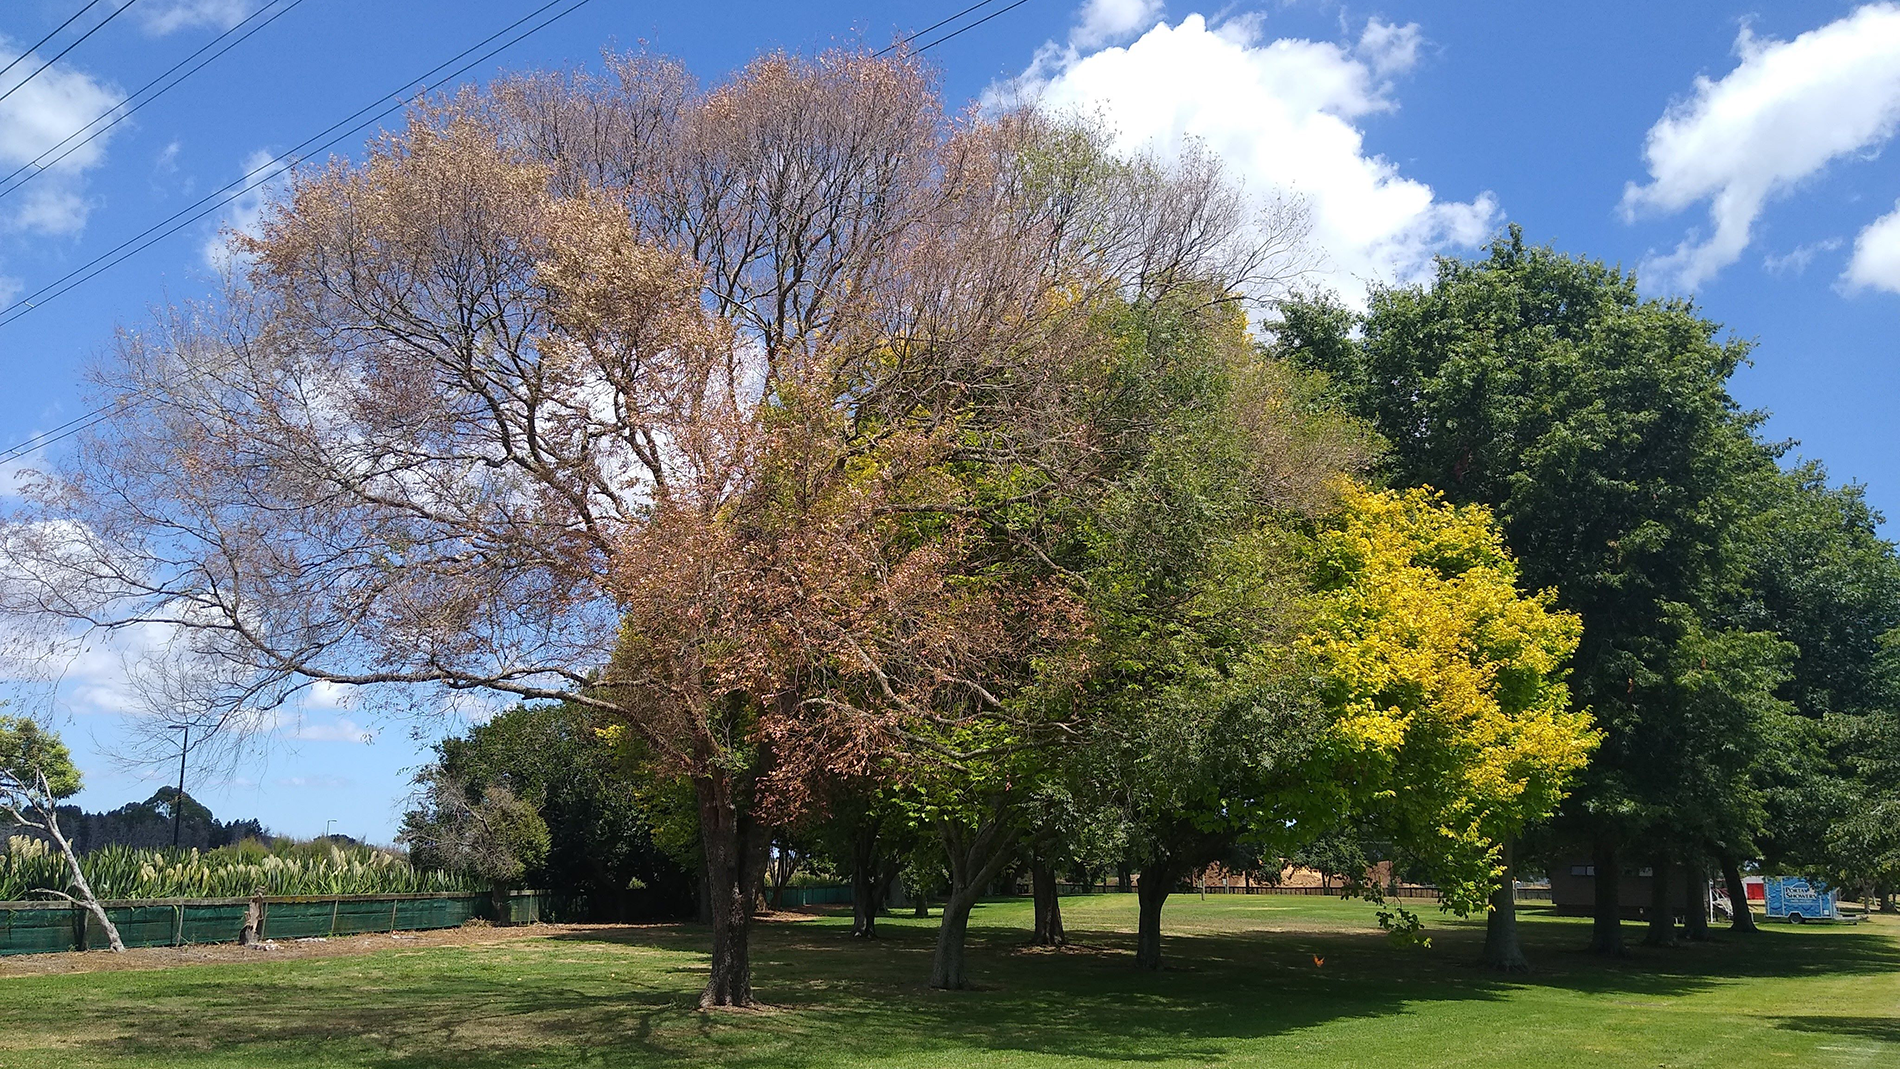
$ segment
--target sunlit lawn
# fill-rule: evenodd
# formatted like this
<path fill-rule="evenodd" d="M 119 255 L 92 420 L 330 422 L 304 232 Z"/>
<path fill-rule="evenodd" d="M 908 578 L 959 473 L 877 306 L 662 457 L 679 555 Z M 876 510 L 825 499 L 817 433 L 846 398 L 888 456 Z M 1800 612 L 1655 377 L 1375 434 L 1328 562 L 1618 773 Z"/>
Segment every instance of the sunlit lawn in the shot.
<path fill-rule="evenodd" d="M 1885 918 L 1864 928 L 1775 927 L 1752 938 L 1646 952 L 1609 964 L 1581 953 L 1585 922 L 1529 914 L 1525 942 L 1540 969 L 1529 977 L 1502 979 L 1474 967 L 1480 927 L 1430 916 L 1433 946 L 1423 950 L 1392 946 L 1375 928 L 1365 904 L 1285 897 L 1178 899 L 1167 908 L 1169 969 L 1142 975 L 1132 969 L 1133 896 L 1064 899 L 1070 933 L 1084 945 L 1058 954 L 1022 948 L 1028 905 L 1015 900 L 983 906 L 973 924 L 972 969 L 981 989 L 947 994 L 923 986 L 935 922 L 892 917 L 874 946 L 851 940 L 840 917 L 760 925 L 755 978 L 767 1011 L 702 1013 L 694 1009 L 706 936 L 694 927 L 626 929 L 477 946 L 393 949 L 351 957 L 0 979 L 0 1065 L 12 1067 L 283 1066 L 489 1067 L 702 1064 L 742 1066 L 1072 1066 L 1136 1061 L 1154 1065 L 1441 1066 L 1900 1066 L 1900 926 Z"/>

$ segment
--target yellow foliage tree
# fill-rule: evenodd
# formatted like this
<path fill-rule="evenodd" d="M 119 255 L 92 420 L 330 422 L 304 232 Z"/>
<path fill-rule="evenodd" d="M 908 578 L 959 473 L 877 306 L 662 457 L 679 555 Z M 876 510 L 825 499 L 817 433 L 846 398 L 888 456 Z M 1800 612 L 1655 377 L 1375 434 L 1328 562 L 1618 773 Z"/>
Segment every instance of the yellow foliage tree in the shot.
<path fill-rule="evenodd" d="M 1326 751 L 1353 805 L 1436 872 L 1446 908 L 1462 913 L 1480 908 L 1507 874 L 1505 847 L 1511 837 L 1555 807 L 1599 740 L 1588 712 L 1571 709 L 1565 668 L 1582 634 L 1578 617 L 1552 608 L 1552 592 L 1521 593 L 1517 567 L 1490 512 L 1481 506 L 1451 506 L 1430 489 L 1382 492 L 1351 485 L 1342 490 L 1345 508 L 1315 542 L 1316 588 L 1300 645 L 1320 676 L 1324 700 L 1334 714 Z"/>

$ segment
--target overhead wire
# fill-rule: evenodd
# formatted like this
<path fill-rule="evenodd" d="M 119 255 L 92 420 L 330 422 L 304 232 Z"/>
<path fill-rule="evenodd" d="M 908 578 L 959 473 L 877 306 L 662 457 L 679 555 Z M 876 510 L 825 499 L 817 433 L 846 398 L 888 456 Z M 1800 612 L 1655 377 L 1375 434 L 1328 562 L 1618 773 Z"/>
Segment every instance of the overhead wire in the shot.
<path fill-rule="evenodd" d="M 217 201 L 209 210 L 198 212 L 109 262 L 102 262 L 196 208 L 220 197 L 231 184 L 173 215 L 42 289 L 0 309 L 0 327 L 47 300 L 67 291 L 196 220 L 277 176 L 283 168 L 271 169 L 319 138 L 369 110 L 369 105 L 308 139 L 296 148 L 243 175 L 238 182 L 264 171 L 265 175 Z M 0 451 L 0 465 L 9 464 L 43 448 L 90 429 L 128 407 L 142 403 L 151 391 L 141 390 L 94 409 Z M 424 88 L 424 93 L 568 15 L 592 0 L 578 0 L 576 4 Z M 552 0 L 432 69 L 414 81 L 432 76 L 453 62 L 564 1 Z M 872 55 L 874 59 L 996 1 L 984 0 L 903 38 Z M 1004 7 L 913 50 L 917 55 L 1028 2 L 1016 0 Z M 318 151 L 403 105 L 399 101 L 318 146 Z"/>
<path fill-rule="evenodd" d="M 380 101 L 369 104 L 183 208 L 51 282 L 0 308 L 0 327 L 10 323 L 178 231 L 273 180 L 308 153 L 319 152 L 406 105 L 404 97 L 385 105 Z M 419 90 L 422 94 L 432 91 L 593 1 L 589 0 L 549 0 L 510 25 L 471 46 L 404 85 L 435 77 Z M 570 6 L 436 79 L 438 72 L 561 3 Z"/>
<path fill-rule="evenodd" d="M 125 4 L 115 9 L 99 22 L 17 83 L 0 94 L 0 101 L 4 101 L 90 37 L 119 16 L 137 4 L 140 0 L 128 0 Z"/>
<path fill-rule="evenodd" d="M 4 198 L 153 102 L 222 55 L 301 4 L 305 0 L 292 0 L 280 7 L 272 7 L 278 0 L 273 0 L 218 35 L 131 94 L 0 179 L 0 198 Z M 177 78 L 143 99 L 137 99 L 212 48 L 218 49 Z M 91 133 L 75 144 L 59 150 L 90 129 Z M 221 47 L 216 47 L 242 29 L 243 33 Z M 269 17 L 247 29 L 243 28 L 268 13 Z M 30 169 L 32 173 L 17 182 L 12 181 Z M 92 128 L 109 117 L 111 121 L 96 129 Z M 126 107 L 136 99 L 138 103 Z"/>
<path fill-rule="evenodd" d="M 906 35 L 889 45 L 873 54 L 871 58 L 878 58 L 909 43 L 919 37 L 990 4 L 997 0 L 981 0 L 931 25 Z"/>
<path fill-rule="evenodd" d="M 1010 4 L 929 42 L 913 50 L 913 54 L 919 54 L 939 45 L 1029 2 L 1029 0 L 1016 0 Z M 911 37 L 921 36 L 922 31 Z"/>
<path fill-rule="evenodd" d="M 101 0 L 89 0 L 86 3 L 60 24 L 34 44 L 26 49 L 0 69 L 0 77 L 44 46 L 86 12 L 96 5 Z"/>
<path fill-rule="evenodd" d="M 231 192 L 232 183 L 154 225 L 92 261 L 0 311 L 1 326 L 43 301 L 66 291 L 277 176 L 283 168 L 275 166 L 307 148 L 317 152 L 404 105 L 399 101 L 350 126 L 313 148 L 312 143 L 375 108 L 375 103 L 362 108 L 237 180 L 264 175 Z M 405 84 L 435 77 L 421 92 L 434 89 L 585 6 L 593 0 L 551 0 Z M 31 453 L 91 428 L 127 407 L 142 403 L 151 393 L 142 389 L 32 436 L 0 452 L 0 464 L 11 464 Z M 569 3 L 568 7 L 440 77 L 442 70 L 553 8 Z M 193 211 L 209 203 L 209 209 Z"/>

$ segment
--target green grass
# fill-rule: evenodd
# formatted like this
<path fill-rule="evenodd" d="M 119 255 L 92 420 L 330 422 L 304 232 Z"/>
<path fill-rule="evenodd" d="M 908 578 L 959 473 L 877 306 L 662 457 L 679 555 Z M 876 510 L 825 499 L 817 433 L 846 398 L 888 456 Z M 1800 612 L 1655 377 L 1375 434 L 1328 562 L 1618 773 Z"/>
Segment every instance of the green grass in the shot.
<path fill-rule="evenodd" d="M 1775 927 L 1750 938 L 1636 953 L 1607 963 L 1580 952 L 1585 923 L 1528 914 L 1525 939 L 1539 972 L 1502 979 L 1474 966 L 1480 926 L 1430 916 L 1431 949 L 1394 947 L 1373 926 L 1365 904 L 1286 897 L 1176 899 L 1166 910 L 1168 969 L 1153 975 L 1132 970 L 1132 895 L 1064 900 L 1069 931 L 1087 945 L 1058 953 L 1021 948 L 1028 906 L 1015 900 L 983 906 L 973 923 L 972 972 L 981 989 L 947 994 L 923 986 L 935 923 L 893 917 L 876 945 L 854 943 L 840 918 L 759 926 L 754 976 L 768 1012 L 696 1012 L 706 936 L 692 927 L 639 929 L 464 947 L 394 949 L 352 957 L 0 979 L 0 1067 L 241 1067 L 370 1066 L 407 1069 L 699 1064 L 729 1066 L 1075 1066 L 1135 1062 L 1158 1066 L 1720 1066 L 1900 1066 L 1900 927 L 1887 919 L 1862 928 Z"/>

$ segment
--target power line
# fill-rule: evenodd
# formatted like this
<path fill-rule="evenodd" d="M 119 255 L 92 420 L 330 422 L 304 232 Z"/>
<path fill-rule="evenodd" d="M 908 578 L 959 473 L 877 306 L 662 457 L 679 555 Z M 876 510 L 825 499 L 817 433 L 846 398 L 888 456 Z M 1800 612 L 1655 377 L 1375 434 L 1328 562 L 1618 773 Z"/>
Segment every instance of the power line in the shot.
<path fill-rule="evenodd" d="M 232 48 L 301 4 L 304 0 L 291 0 L 287 5 L 273 9 L 269 3 L 227 29 L 124 99 L 106 110 L 0 180 L 0 198 L 7 196 L 151 103 Z M 131 107 L 126 106 L 202 55 L 268 12 L 270 16 L 253 26 L 177 78 Z M 58 151 L 90 129 L 91 133 L 75 144 Z M 32 173 L 11 185 L 6 185 L 30 169 Z M 109 117 L 111 121 L 95 129 L 91 128 Z"/>
<path fill-rule="evenodd" d="M 349 115 L 283 153 L 262 164 L 42 287 L 0 308 L 0 326 L 6 325 L 176 232 L 271 181 L 306 154 L 321 151 L 406 105 L 400 98 L 390 105 L 374 102 Z M 419 91 L 428 93 L 568 15 L 593 0 L 549 0 L 510 25 L 471 46 L 404 85 L 435 77 Z M 571 5 L 437 79 L 439 72 L 539 15 L 564 3 Z M 390 95 L 403 92 L 401 86 Z"/>
<path fill-rule="evenodd" d="M 99 2 L 99 0 L 89 0 L 84 5 L 37 42 L 22 52 L 0 69 L 0 76 L 2 76 L 46 44 Z"/>
<path fill-rule="evenodd" d="M 1010 4 L 927 43 L 913 50 L 913 54 L 919 54 L 956 37 L 963 33 L 1027 3 L 1030 0 L 1016 0 Z M 921 32 L 911 37 L 921 36 Z"/>
<path fill-rule="evenodd" d="M 996 0 L 981 0 L 927 27 L 906 35 L 872 55 L 872 59 L 879 58 L 921 36 L 994 2 Z"/>
<path fill-rule="evenodd" d="M 124 5 L 115 9 L 102 20 L 20 81 L 0 95 L 0 101 L 4 101 L 99 30 L 139 2 L 139 0 L 128 0 Z"/>

